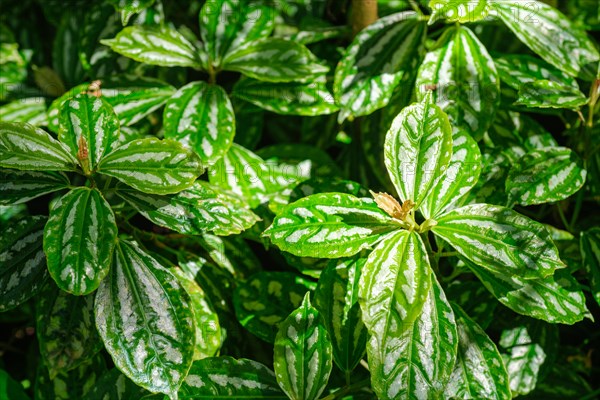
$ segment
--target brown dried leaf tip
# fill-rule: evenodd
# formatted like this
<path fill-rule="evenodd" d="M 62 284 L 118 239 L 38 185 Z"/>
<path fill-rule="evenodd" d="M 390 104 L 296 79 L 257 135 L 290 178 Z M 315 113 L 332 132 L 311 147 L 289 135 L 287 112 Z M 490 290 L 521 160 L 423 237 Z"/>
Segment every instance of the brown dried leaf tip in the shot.
<path fill-rule="evenodd" d="M 414 207 L 415 203 L 410 200 L 404 201 L 402 205 L 392 196 L 386 193 L 376 193 L 370 190 L 370 192 L 373 197 L 379 208 L 383 210 L 387 213 L 393 218 L 404 221 L 410 210 Z"/>
<path fill-rule="evenodd" d="M 101 80 L 96 80 L 92 82 L 91 82 L 88 88 L 87 93 L 96 97 L 101 97 L 102 93 L 101 92 L 101 84 L 102 84 Z"/>
<path fill-rule="evenodd" d="M 89 173 L 89 152 L 87 142 L 83 136 L 80 136 L 78 140 L 78 148 L 77 157 L 80 162 L 81 167 L 82 166 L 83 170 L 86 175 Z"/>

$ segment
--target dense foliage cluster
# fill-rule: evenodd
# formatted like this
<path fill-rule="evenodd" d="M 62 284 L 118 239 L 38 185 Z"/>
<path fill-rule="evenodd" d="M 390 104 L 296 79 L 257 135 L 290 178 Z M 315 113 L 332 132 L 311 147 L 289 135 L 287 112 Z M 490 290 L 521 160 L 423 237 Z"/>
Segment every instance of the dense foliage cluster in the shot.
<path fill-rule="evenodd" d="M 4 0 L 0 24 L 0 398 L 15 399 L 379 399 L 593 399 L 600 391 L 600 308 L 600 53 L 600 7 L 597 0 L 232 0 L 181 1 L 153 0 Z"/>

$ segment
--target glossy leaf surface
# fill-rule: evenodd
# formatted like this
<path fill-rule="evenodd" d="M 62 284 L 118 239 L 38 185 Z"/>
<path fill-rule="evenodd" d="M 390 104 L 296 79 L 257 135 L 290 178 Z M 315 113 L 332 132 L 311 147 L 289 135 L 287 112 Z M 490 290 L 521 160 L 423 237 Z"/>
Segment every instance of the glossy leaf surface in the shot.
<path fill-rule="evenodd" d="M 278 383 L 291 400 L 317 400 L 327 385 L 332 366 L 332 347 L 320 313 L 311 305 L 310 294 L 306 294 L 300 307 L 294 311 L 280 324 L 275 341 L 274 352 L 274 369 Z"/>
<path fill-rule="evenodd" d="M 85 186 L 72 190 L 58 200 L 51 209 L 49 218 L 44 231 L 44 250 L 46 254 L 50 275 L 61 289 L 73 294 L 82 295 L 90 293 L 97 289 L 109 270 L 117 235 L 117 228 L 114 215 L 110 206 L 97 189 L 90 189 Z"/>

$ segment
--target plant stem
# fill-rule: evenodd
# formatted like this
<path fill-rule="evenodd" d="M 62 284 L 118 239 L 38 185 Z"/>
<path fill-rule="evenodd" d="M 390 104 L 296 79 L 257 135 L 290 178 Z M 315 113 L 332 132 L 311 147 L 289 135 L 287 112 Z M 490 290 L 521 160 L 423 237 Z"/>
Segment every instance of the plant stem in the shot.
<path fill-rule="evenodd" d="M 570 233 L 572 233 L 572 229 L 571 229 L 570 225 L 567 220 L 560 204 L 557 204 L 557 207 L 560 218 L 563 224 L 565 229 Z"/>
<path fill-rule="evenodd" d="M 378 19 L 378 9 L 377 0 L 352 0 L 351 18 L 350 23 L 352 30 L 353 38 L 364 28 L 373 23 Z"/>
<path fill-rule="evenodd" d="M 324 397 L 320 399 L 322 400 L 334 400 L 340 398 L 353 391 L 357 389 L 359 389 L 370 383 L 370 379 L 366 379 L 355 383 L 351 385 L 348 385 L 342 388 L 336 392 Z"/>

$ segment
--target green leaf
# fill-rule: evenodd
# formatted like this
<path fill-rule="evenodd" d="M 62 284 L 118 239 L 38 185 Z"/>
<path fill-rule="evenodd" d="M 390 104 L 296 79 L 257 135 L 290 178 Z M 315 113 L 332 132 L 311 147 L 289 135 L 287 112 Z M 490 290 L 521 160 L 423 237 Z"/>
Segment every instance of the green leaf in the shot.
<path fill-rule="evenodd" d="M 64 173 L 54 172 L 30 171 L 22 171 L 10 169 L 0 169 L 0 205 L 14 205 L 24 203 L 43 195 L 67 188 L 70 184 L 68 177 Z"/>
<path fill-rule="evenodd" d="M 458 304 L 482 329 L 487 329 L 495 318 L 495 312 L 498 306 L 498 302 L 485 287 L 481 282 L 474 280 L 467 280 L 463 281 L 455 280 L 445 288 L 445 292 L 449 300 Z"/>
<path fill-rule="evenodd" d="M 448 29 L 440 40 L 441 46 L 435 50 L 428 53 L 419 70 L 416 83 L 418 99 L 422 99 L 430 88 L 435 88 L 432 93 L 434 101 L 447 113 L 453 126 L 471 133 L 476 140 L 480 139 L 491 124 L 500 100 L 500 81 L 493 60 L 485 47 L 471 30 L 463 26 Z"/>
<path fill-rule="evenodd" d="M 209 171 L 209 182 L 239 196 L 243 199 L 253 208 L 268 201 L 270 196 L 282 188 L 280 183 L 275 181 L 281 174 L 276 165 L 268 164 L 260 157 L 246 148 L 234 143 L 228 152 L 219 160 L 212 167 Z M 290 177 L 284 176 L 284 185 L 287 186 L 299 180 L 294 176 Z"/>
<path fill-rule="evenodd" d="M 326 387 L 332 367 L 332 347 L 320 313 L 311 305 L 309 292 L 304 297 L 300 307 L 294 311 L 280 324 L 275 341 L 274 352 L 274 369 L 278 383 L 291 400 L 317 400 Z"/>
<path fill-rule="evenodd" d="M 124 25 L 126 25 L 131 17 L 135 14 L 139 13 L 152 5 L 156 0 L 108 0 L 115 8 L 115 9 L 121 13 L 122 23 Z"/>
<path fill-rule="evenodd" d="M 308 83 L 273 83 L 246 78 L 238 81 L 233 88 L 232 96 L 245 100 L 269 111 L 284 115 L 293 115 L 312 116 L 330 114 L 338 110 L 332 95 L 327 88 L 323 80 L 318 80 Z"/>
<path fill-rule="evenodd" d="M 341 120 L 351 115 L 356 116 L 367 115 L 378 109 L 387 105 L 393 93 L 394 88 L 399 84 L 403 76 L 410 71 L 417 68 L 420 58 L 418 53 L 425 39 L 426 23 L 418 20 L 416 13 L 412 12 L 403 12 L 381 18 L 360 32 L 345 52 L 335 72 L 334 91 L 335 99 L 342 109 Z"/>
<path fill-rule="evenodd" d="M 175 139 L 183 144 L 191 147 L 199 156 L 204 163 L 212 164 L 219 159 L 228 151 L 232 144 L 236 128 L 234 110 L 227 94 L 222 87 L 201 82 L 192 82 L 180 88 L 166 104 L 163 118 L 165 137 Z"/>
<path fill-rule="evenodd" d="M 593 228 L 581 233 L 580 238 L 580 250 L 582 258 L 582 263 L 586 271 L 591 291 L 596 301 L 600 304 L 600 228 Z"/>
<path fill-rule="evenodd" d="M 102 354 L 98 354 L 90 360 L 81 364 L 73 370 L 69 371 L 61 371 L 55 378 L 50 378 L 48 368 L 41 362 L 38 363 L 37 374 L 34 390 L 36 400 L 72 400 L 87 399 L 88 392 L 95 386 L 98 379 L 106 370 L 106 364 Z"/>
<path fill-rule="evenodd" d="M 329 39 L 334 39 L 347 36 L 350 32 L 349 26 L 325 26 L 309 29 L 311 30 L 301 30 L 285 38 L 306 45 L 320 42 Z"/>
<path fill-rule="evenodd" d="M 518 98 L 514 105 L 523 105 L 527 107 L 554 108 L 563 109 L 561 108 L 576 109 L 588 103 L 588 100 L 580 90 L 566 85 L 548 80 L 539 80 L 532 82 L 523 84 L 519 89 Z"/>
<path fill-rule="evenodd" d="M 233 400 L 256 399 L 288 400 L 278 385 L 273 372 L 261 363 L 243 358 L 237 360 L 231 357 L 221 356 L 222 357 L 207 358 L 195 361 L 179 392 L 180 399 L 202 399 L 211 400 L 220 398 Z"/>
<path fill-rule="evenodd" d="M 155 138 L 147 138 L 134 140 L 119 147 L 103 158 L 97 169 L 99 173 L 115 177 L 124 183 L 145 193 L 160 194 L 166 194 L 175 193 L 191 187 L 196 179 L 203 171 L 202 166 L 196 155 L 174 140 L 159 140 Z"/>
<path fill-rule="evenodd" d="M 425 296 L 424 303 L 418 306 L 421 310 L 412 321 L 398 319 L 399 310 L 394 310 L 395 318 L 383 324 L 369 328 L 371 335 L 367 348 L 372 387 L 380 400 L 388 399 L 409 398 L 419 393 L 418 399 L 441 398 L 441 393 L 452 372 L 457 353 L 457 330 L 452 309 L 434 276 L 431 276 L 430 286 L 425 293 L 419 293 L 420 297 Z M 409 292 L 411 288 L 407 287 L 399 290 Z M 372 322 L 364 321 L 368 327 Z M 425 253 L 419 257 L 428 257 Z M 423 243 L 420 252 L 424 251 Z"/>
<path fill-rule="evenodd" d="M 247 281 L 236 288 L 233 298 L 236 315 L 242 326 L 258 337 L 269 343 L 274 343 L 278 324 L 282 321 L 301 304 L 303 296 L 315 285 L 310 282 L 290 272 L 260 272 L 251 276 Z"/>
<path fill-rule="evenodd" d="M 298 256 L 304 256 L 322 258 L 335 258 L 351 256 L 363 249 L 369 248 L 379 239 L 381 234 L 400 228 L 392 218 L 379 208 L 371 198 L 358 198 L 348 194 L 338 193 L 323 193 L 309 196 L 287 206 L 275 219 L 270 227 L 262 233 L 282 250 Z"/>
<path fill-rule="evenodd" d="M 0 167 L 13 168 L 23 170 L 56 171 L 71 171 L 75 170 L 76 161 L 70 154 L 68 149 L 62 144 L 41 129 L 28 124 L 7 122 L 0 122 Z"/>
<path fill-rule="evenodd" d="M 72 190 L 58 200 L 51 208 L 49 218 L 45 228 L 43 244 L 47 259 L 49 273 L 61 289 L 76 295 L 82 295 L 90 293 L 97 289 L 101 281 L 107 275 L 111 262 L 112 255 L 118 232 L 113 212 L 110 206 L 98 190 L 85 187 L 80 187 Z"/>
<path fill-rule="evenodd" d="M 458 306 L 453 303 L 453 310 L 455 315 L 458 333 L 458 346 L 457 359 L 454 369 L 444 392 L 444 397 L 455 399 L 474 399 L 478 398 L 499 399 L 512 399 L 509 383 L 509 378 L 501 356 L 496 346 L 481 327 L 474 321 Z"/>
<path fill-rule="evenodd" d="M 329 68 L 319 63 L 315 56 L 302 44 L 282 39 L 270 38 L 252 42 L 231 52 L 223 61 L 223 70 L 240 72 L 249 77 L 269 82 L 309 81 L 328 72 Z"/>
<path fill-rule="evenodd" d="M 537 150 L 529 152 L 512 165 L 506 180 L 506 190 L 509 195 L 510 204 L 532 205 L 563 200 L 569 197 L 581 189 L 585 182 L 587 173 L 579 157 L 569 148 L 561 147 L 553 147 L 542 150 Z"/>
<path fill-rule="evenodd" d="M 221 330 L 218 317 L 205 293 L 190 275 L 179 268 L 176 267 L 170 270 L 191 298 L 191 304 L 194 314 L 194 319 L 196 323 L 195 330 L 195 349 L 193 359 L 196 360 L 214 356 L 217 354 L 222 344 Z"/>
<path fill-rule="evenodd" d="M 481 153 L 476 141 L 466 131 L 459 131 L 453 134 L 452 141 L 453 145 L 452 156 L 447 168 L 443 174 L 439 175 L 431 189 L 429 196 L 425 197 L 422 204 L 421 211 L 426 218 L 434 218 L 460 203 L 477 182 L 480 174 L 482 166 Z"/>
<path fill-rule="evenodd" d="M 556 269 L 565 267 L 559 257 L 558 251 L 545 227 L 541 224 L 504 207 L 485 204 L 472 204 L 454 210 L 438 218 L 437 223 L 432 229 L 435 234 L 455 248 L 460 254 L 476 264 L 494 273 L 500 273 L 505 275 L 507 279 L 530 279 L 547 277 L 552 275 Z"/>
<path fill-rule="evenodd" d="M 201 66 L 197 48 L 180 33 L 173 28 L 166 25 L 152 26 L 144 25 L 146 26 L 132 26 L 124 28 L 115 38 L 101 40 L 101 43 L 107 45 L 114 51 L 122 55 L 143 63 L 154 65 L 171 67 L 175 66 L 201 68 Z"/>
<path fill-rule="evenodd" d="M 206 47 L 210 65 L 215 68 L 219 68 L 223 64 L 223 60 L 246 44 L 268 37 L 273 31 L 276 15 L 276 10 L 256 3 L 233 0 L 215 0 L 205 2 L 199 16 L 201 37 Z"/>
<path fill-rule="evenodd" d="M 195 325 L 189 298 L 174 276 L 153 258 L 141 250 L 137 244 L 120 240 L 116 247 L 110 273 L 100 286 L 96 295 L 95 311 L 97 328 L 108 352 L 115 364 L 124 374 L 138 385 L 152 392 L 164 393 L 174 398 L 191 365 L 194 352 Z"/>
<path fill-rule="evenodd" d="M 0 397 L 11 400 L 29 400 L 29 398 L 25 392 L 23 386 L 18 382 L 11 377 L 4 369 L 0 369 Z"/>
<path fill-rule="evenodd" d="M 175 88 L 168 84 L 157 79 L 127 75 L 121 75 L 101 79 L 101 90 L 102 98 L 112 106 L 119 119 L 121 127 L 135 124 L 164 104 L 175 92 Z M 59 112 L 73 96 L 87 91 L 91 84 L 85 83 L 74 88 L 53 102 L 48 111 L 48 126 L 53 131 L 58 131 L 59 123 Z"/>
<path fill-rule="evenodd" d="M 61 290 L 53 284 L 48 284 L 37 300 L 36 332 L 40 348 L 40 352 L 49 371 L 50 378 L 54 379 L 59 372 L 72 370 L 93 357 L 103 347 L 94 324 L 93 306 L 94 302 L 94 295 L 82 296 L 73 296 Z"/>
<path fill-rule="evenodd" d="M 577 80 L 539 58 L 521 54 L 505 54 L 493 59 L 502 82 L 514 89 L 518 91 L 523 84 L 530 83 L 540 80 L 547 80 L 569 87 L 577 89 L 579 88 Z"/>
<path fill-rule="evenodd" d="M 384 147 L 385 163 L 391 179 L 402 202 L 410 200 L 415 203 L 414 209 L 418 209 L 425 198 L 432 195 L 431 190 L 438 178 L 443 175 L 451 160 L 452 152 L 452 130 L 447 115 L 437 106 L 426 99 L 422 102 L 406 107 L 394 120 L 390 129 L 386 135 Z"/>
<path fill-rule="evenodd" d="M 140 399 L 148 393 L 143 389 L 135 384 L 118 370 L 116 367 L 101 376 L 87 395 L 86 400 L 104 400 L 108 399 L 113 400 L 125 400 Z"/>
<path fill-rule="evenodd" d="M 22 122 L 37 126 L 42 126 L 47 125 L 46 105 L 44 97 L 32 97 L 13 101 L 7 104 L 0 106 L 0 121 L 7 122 Z"/>
<path fill-rule="evenodd" d="M 48 276 L 46 265 L 46 258 L 43 251 L 42 244 L 43 230 L 47 217 L 39 216 L 21 218 L 17 221 L 13 221 L 4 231 L 0 239 L 0 311 L 6 311 L 21 304 L 36 294 L 42 287 Z"/>
<path fill-rule="evenodd" d="M 501 346 L 508 350 L 508 354 L 503 354 L 504 362 L 510 378 L 510 388 L 515 395 L 525 395 L 532 391 L 536 385 L 540 369 L 546 358 L 546 354 L 543 348 L 540 344 L 534 342 L 525 326 L 520 326 L 515 328 L 503 331 L 499 342 Z"/>
<path fill-rule="evenodd" d="M 84 171 L 94 171 L 101 160 L 106 154 L 110 153 L 120 136 L 119 121 L 111 106 L 101 98 L 84 93 L 75 96 L 65 104 L 60 114 L 59 140 L 70 148 L 72 155 L 77 158 Z"/>
<path fill-rule="evenodd" d="M 504 272 L 495 272 L 467 262 L 467 266 L 475 273 L 489 291 L 503 304 L 517 313 L 546 321 L 552 323 L 573 324 L 580 321 L 585 317 L 590 315 L 585 305 L 585 298 L 576 280 L 565 270 L 559 270 L 552 276 L 541 279 L 526 279 L 516 276 L 509 276 Z"/>
<path fill-rule="evenodd" d="M 79 52 L 79 40 L 81 29 L 81 25 L 82 13 L 75 8 L 60 14 L 61 18 L 52 45 L 52 63 L 53 69 L 61 79 L 57 81 L 52 82 L 46 90 L 55 92 L 56 96 L 67 87 L 71 87 L 81 82 L 85 74 L 83 67 L 78 56 Z"/>
<path fill-rule="evenodd" d="M 531 2 L 524 2 L 515 0 L 507 1 L 494 0 L 490 2 L 491 9 L 521 41 L 542 58 L 559 69 L 573 76 L 592 77 L 592 69 L 600 58 L 599 54 L 591 40 L 587 37 L 586 33 L 575 26 L 559 11 L 552 7 L 539 1 Z"/>
<path fill-rule="evenodd" d="M 346 373 L 350 373 L 358 364 L 364 355 L 368 338 L 368 333 L 362 321 L 362 315 L 359 303 L 359 280 L 366 258 L 359 255 L 351 258 L 330 261 L 320 276 L 315 293 L 315 304 L 322 316 L 331 340 L 334 360 L 339 368 Z"/>
<path fill-rule="evenodd" d="M 470 23 L 479 21 L 487 17 L 489 12 L 488 0 L 429 0 L 429 7 L 433 10 L 429 22 L 430 25 L 440 19 L 444 19 L 448 22 Z"/>
<path fill-rule="evenodd" d="M 193 186 L 175 195 L 162 196 L 144 193 L 124 186 L 118 187 L 117 194 L 129 203 L 145 217 L 156 224 L 183 234 L 197 235 L 207 232 L 213 232 L 218 235 L 227 235 L 239 233 L 251 227 L 259 218 L 240 200 L 226 192 L 218 190 L 207 182 L 197 181 Z"/>

